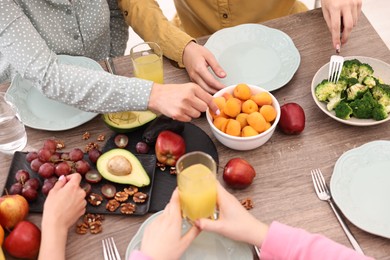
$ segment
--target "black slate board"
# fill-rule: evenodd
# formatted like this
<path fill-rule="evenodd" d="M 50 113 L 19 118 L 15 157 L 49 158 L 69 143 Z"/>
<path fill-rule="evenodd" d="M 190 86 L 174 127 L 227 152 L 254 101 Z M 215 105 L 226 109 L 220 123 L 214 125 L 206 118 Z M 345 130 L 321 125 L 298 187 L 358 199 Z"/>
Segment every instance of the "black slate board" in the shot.
<path fill-rule="evenodd" d="M 149 198 L 146 202 L 136 204 L 136 209 L 133 215 L 143 215 L 148 213 L 150 205 L 150 196 L 152 192 L 156 160 L 155 155 L 142 155 L 136 154 L 136 156 L 140 161 L 151 180 L 151 185 L 144 187 L 138 189 L 140 191 L 148 194 Z M 5 189 L 9 189 L 14 182 L 15 184 L 15 175 L 18 170 L 23 169 L 27 170 L 30 174 L 30 178 L 39 178 L 42 187 L 43 182 L 43 178 L 40 177 L 39 174 L 31 170 L 30 165 L 26 160 L 26 152 L 15 152 L 13 158 L 3 193 L 5 195 Z M 87 206 L 86 213 L 109 214 L 122 214 L 119 209 L 113 212 L 106 210 L 105 206 L 107 202 L 105 198 L 101 205 L 97 206 L 93 206 L 87 202 Z M 43 206 L 46 196 L 39 190 L 38 197 L 35 201 L 29 202 L 29 212 L 40 213 L 43 211 Z M 129 185 L 113 183 L 103 178 L 98 184 L 91 184 L 93 193 L 101 194 L 101 187 L 109 182 L 114 185 L 118 191 L 123 191 L 123 189 L 129 187 Z M 91 167 L 91 171 L 96 171 L 96 166 L 92 163 L 90 163 Z M 131 197 L 126 202 L 134 203 Z M 84 159 L 88 161 L 88 156 L 85 154 Z M 85 183 L 84 177 L 81 183 Z"/>
<path fill-rule="evenodd" d="M 156 212 L 164 209 L 177 185 L 176 175 L 170 175 L 168 166 L 163 172 L 159 167 L 156 167 L 154 177 L 150 207 L 149 208 L 149 212 Z M 198 151 L 202 151 L 212 156 L 218 165 L 219 160 L 216 148 L 214 144 L 210 138 L 203 130 L 191 123 L 185 123 L 185 127 L 181 135 L 184 139 L 186 144 L 186 152 Z M 129 144 L 124 148 L 135 154 L 137 153 L 135 149 L 137 142 L 142 141 L 142 135 L 146 126 L 145 126 L 134 131 L 126 134 L 129 138 Z M 116 148 L 114 141 L 114 139 L 117 134 L 113 134 L 107 141 L 106 145 L 103 149 L 103 152 Z M 155 156 L 154 147 L 151 147 L 149 154 Z"/>

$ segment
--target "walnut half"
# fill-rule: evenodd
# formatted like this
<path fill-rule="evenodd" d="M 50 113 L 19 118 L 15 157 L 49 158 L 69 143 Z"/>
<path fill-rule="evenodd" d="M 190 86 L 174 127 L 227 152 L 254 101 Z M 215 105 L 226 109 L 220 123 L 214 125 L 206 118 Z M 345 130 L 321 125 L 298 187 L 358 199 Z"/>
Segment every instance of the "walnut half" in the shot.
<path fill-rule="evenodd" d="M 248 210 L 252 209 L 254 207 L 253 204 L 252 200 L 250 198 L 246 198 L 246 199 L 241 200 L 241 203 L 244 207 L 245 208 Z"/>
<path fill-rule="evenodd" d="M 146 196 L 148 195 L 142 192 L 138 192 L 134 194 L 133 197 L 133 201 L 137 203 L 141 203 L 145 202 L 148 196 Z"/>

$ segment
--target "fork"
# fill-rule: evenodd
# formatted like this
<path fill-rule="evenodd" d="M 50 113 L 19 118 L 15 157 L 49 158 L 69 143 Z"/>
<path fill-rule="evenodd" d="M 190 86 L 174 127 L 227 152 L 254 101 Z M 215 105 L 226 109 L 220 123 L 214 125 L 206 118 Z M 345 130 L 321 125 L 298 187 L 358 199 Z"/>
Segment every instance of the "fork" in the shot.
<path fill-rule="evenodd" d="M 330 60 L 329 67 L 328 81 L 336 83 L 339 80 L 341 73 L 344 61 L 344 57 L 343 57 L 338 54 L 336 55 L 332 55 Z"/>
<path fill-rule="evenodd" d="M 320 169 L 315 169 L 311 171 L 312 178 L 315 190 L 317 195 L 320 200 L 327 201 L 331 207 L 339 222 L 354 249 L 358 252 L 362 254 L 364 254 L 363 250 L 361 248 L 349 229 L 342 218 L 341 217 L 336 208 L 332 200 L 330 192 L 327 186 L 324 178 Z"/>
<path fill-rule="evenodd" d="M 115 243 L 113 237 L 111 237 L 102 240 L 103 250 L 104 260 L 122 260 L 118 251 Z"/>

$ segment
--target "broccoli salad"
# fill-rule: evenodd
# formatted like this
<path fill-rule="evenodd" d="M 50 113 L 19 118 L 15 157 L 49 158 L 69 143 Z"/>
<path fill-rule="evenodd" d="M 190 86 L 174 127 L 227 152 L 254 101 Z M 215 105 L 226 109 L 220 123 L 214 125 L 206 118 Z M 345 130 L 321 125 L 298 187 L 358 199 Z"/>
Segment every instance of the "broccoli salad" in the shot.
<path fill-rule="evenodd" d="M 326 102 L 328 111 L 335 111 L 335 115 L 339 118 L 348 120 L 351 117 L 362 119 L 367 119 L 382 120 L 388 117 L 388 113 L 390 112 L 390 86 L 385 84 L 378 78 L 373 75 L 374 71 L 369 64 L 363 63 L 356 59 L 351 60 L 347 60 L 344 62 L 340 78 L 337 83 L 333 83 L 325 79 L 315 87 L 315 95 L 319 101 Z"/>

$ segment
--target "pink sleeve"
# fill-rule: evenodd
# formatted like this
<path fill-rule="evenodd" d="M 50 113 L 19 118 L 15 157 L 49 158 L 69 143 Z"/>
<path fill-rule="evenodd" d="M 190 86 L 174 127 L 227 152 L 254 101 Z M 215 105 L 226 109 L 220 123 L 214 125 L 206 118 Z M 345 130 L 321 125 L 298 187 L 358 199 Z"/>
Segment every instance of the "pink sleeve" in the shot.
<path fill-rule="evenodd" d="M 268 233 L 261 247 L 261 260 L 274 259 L 352 259 L 356 260 L 365 259 L 374 259 L 360 254 L 352 249 L 331 240 L 319 234 L 312 234 L 302 229 L 287 226 L 278 222 L 273 222 L 270 226 Z"/>
<path fill-rule="evenodd" d="M 128 260 L 152 260 L 152 258 L 146 255 L 140 251 L 138 250 L 134 250 L 130 255 L 130 256 Z"/>

